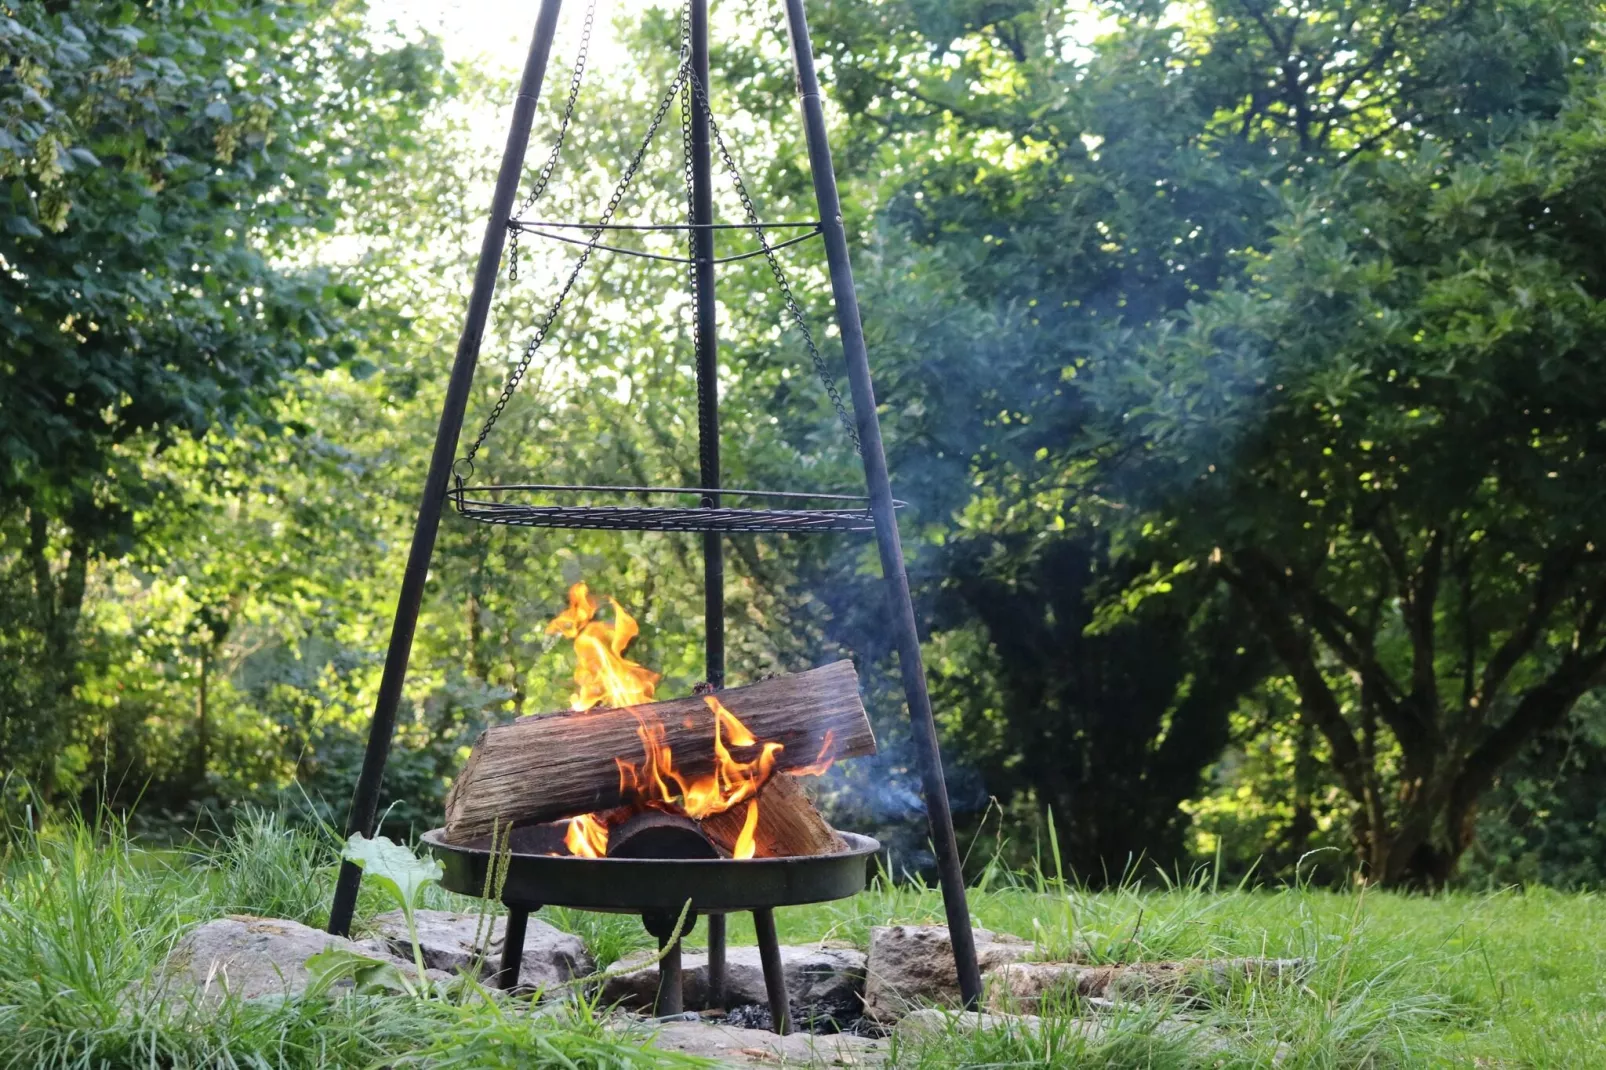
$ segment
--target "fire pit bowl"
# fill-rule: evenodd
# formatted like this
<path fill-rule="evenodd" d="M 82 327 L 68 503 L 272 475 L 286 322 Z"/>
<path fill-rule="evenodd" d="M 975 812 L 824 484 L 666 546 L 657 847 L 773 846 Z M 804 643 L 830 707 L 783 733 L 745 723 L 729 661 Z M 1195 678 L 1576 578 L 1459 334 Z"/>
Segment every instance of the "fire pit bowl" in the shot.
<path fill-rule="evenodd" d="M 688 932 L 699 913 L 722 926 L 725 913 L 747 911 L 753 914 L 771 1011 L 778 1033 L 790 1030 L 790 1013 L 773 913 L 774 908 L 848 899 L 865 888 L 869 859 L 881 848 L 870 836 L 839 832 L 847 850 L 825 855 L 743 859 L 583 858 L 562 854 L 562 829 L 554 824 L 514 829 L 501 899 L 509 913 L 497 983 L 506 990 L 516 987 L 529 913 L 547 905 L 606 912 L 638 914 L 665 951 L 661 962 L 656 1011 L 661 1016 L 679 1015 L 683 1010 L 680 940 L 669 943 L 676 919 L 689 900 L 692 908 L 683 930 Z M 445 889 L 468 896 L 484 897 L 492 859 L 489 840 L 449 843 L 442 828 L 424 834 L 421 845 L 443 864 Z M 709 940 L 709 1001 L 718 1006 L 723 996 L 724 939 Z"/>
<path fill-rule="evenodd" d="M 866 886 L 868 860 L 881 848 L 875 838 L 840 832 L 849 849 L 836 854 L 739 860 L 721 859 L 586 858 L 548 853 L 563 850 L 560 839 L 547 825 L 513 830 L 511 855 L 501 895 L 507 904 L 560 906 L 597 911 L 642 914 L 666 912 L 676 916 L 689 899 L 697 914 L 749 911 L 837 900 L 854 896 Z M 443 828 L 424 834 L 422 845 L 444 864 L 443 886 L 450 891 L 474 897 L 483 896 L 491 860 L 488 840 L 459 845 L 446 842 Z"/>

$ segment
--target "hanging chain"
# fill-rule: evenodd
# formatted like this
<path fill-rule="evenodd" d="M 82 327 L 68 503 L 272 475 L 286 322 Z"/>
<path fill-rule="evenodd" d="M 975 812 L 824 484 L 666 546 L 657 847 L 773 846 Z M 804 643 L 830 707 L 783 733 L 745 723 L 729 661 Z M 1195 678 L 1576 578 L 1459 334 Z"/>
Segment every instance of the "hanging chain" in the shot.
<path fill-rule="evenodd" d="M 539 172 L 534 186 L 515 214 L 515 218 L 529 210 L 545 190 L 555 170 L 576 108 L 577 100 L 586 66 L 596 10 L 596 0 L 590 0 L 585 13 L 575 65 L 572 72 L 568 95 L 552 150 Z M 509 281 L 517 281 L 520 255 L 520 230 L 509 220 L 510 236 Z"/>
<path fill-rule="evenodd" d="M 683 63 L 658 106 L 645 136 L 615 189 L 597 223 L 592 230 L 581 255 L 568 276 L 560 292 L 537 327 L 536 332 L 526 344 L 520 359 L 506 381 L 498 399 L 472 445 L 460 461 L 470 465 L 525 375 L 537 351 L 543 343 L 571 291 L 619 206 L 623 197 L 639 168 L 671 105 L 676 101 L 690 68 Z"/>
<path fill-rule="evenodd" d="M 842 426 L 854 444 L 855 451 L 862 455 L 862 446 L 856 427 L 827 364 L 814 339 L 805 315 L 768 240 L 767 235 L 732 154 L 725 142 L 715 121 L 705 88 L 688 66 L 687 77 L 689 89 L 707 113 L 710 130 L 740 201 L 748 223 L 753 228 L 789 314 L 800 332 L 817 374 L 828 395 Z"/>
<path fill-rule="evenodd" d="M 706 90 L 691 68 L 690 45 L 691 0 L 682 10 L 680 62 L 676 75 L 658 105 L 644 137 L 590 235 L 581 254 L 508 377 L 495 405 L 462 460 L 472 471 L 472 462 L 522 381 L 640 167 L 670 107 L 678 99 L 681 106 L 683 169 L 687 200 L 689 280 L 694 297 L 696 292 L 696 243 L 692 132 L 693 108 L 703 107 L 711 133 L 749 225 L 754 231 L 791 319 L 799 330 L 817 374 L 856 451 L 862 454 L 862 445 L 851 416 L 769 240 L 736 162 L 714 119 Z M 542 194 L 554 173 L 575 109 L 593 30 L 596 0 L 591 0 L 586 12 L 578 55 L 554 147 L 541 169 L 533 189 L 518 210 L 526 212 Z M 517 279 L 519 229 L 511 223 L 510 279 Z M 693 304 L 692 329 L 694 347 L 700 347 L 700 329 Z M 699 379 L 699 406 L 704 404 L 705 385 Z"/>

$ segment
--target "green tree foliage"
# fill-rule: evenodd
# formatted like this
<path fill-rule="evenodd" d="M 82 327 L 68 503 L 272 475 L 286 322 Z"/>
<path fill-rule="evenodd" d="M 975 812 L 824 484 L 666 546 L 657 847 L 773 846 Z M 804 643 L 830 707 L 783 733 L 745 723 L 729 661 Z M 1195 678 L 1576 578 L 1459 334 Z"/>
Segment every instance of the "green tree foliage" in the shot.
<path fill-rule="evenodd" d="M 1442 886 L 1471 841 L 1479 798 L 1525 745 L 1561 725 L 1580 696 L 1606 679 L 1606 574 L 1597 542 L 1604 520 L 1599 484 L 1606 446 L 1595 395 L 1602 374 L 1601 172 L 1606 99 L 1591 85 L 1552 122 L 1534 125 L 1490 155 L 1457 163 L 1439 146 L 1353 168 L 1320 193 L 1295 200 L 1278 236 L 1244 285 L 1195 307 L 1176 331 L 1110 376 L 1113 406 L 1127 414 L 1163 468 L 1165 536 L 1189 565 L 1216 573 L 1246 601 L 1326 743 L 1335 775 L 1355 804 L 1354 836 L 1366 873 L 1386 882 Z"/>
<path fill-rule="evenodd" d="M 1262 664 L 1246 591 L 1178 579 L 1168 524 L 1189 525 L 1159 508 L 1177 479 L 1141 434 L 1149 408 L 1192 410 L 1235 368 L 1213 337 L 1163 368 L 1128 360 L 1194 301 L 1242 286 L 1278 233 L 1289 200 L 1390 155 L 1430 144 L 1449 159 L 1472 158 L 1561 107 L 1571 76 L 1593 69 L 1588 7 L 1556 4 L 1257 4 L 1233 0 L 1186 9 L 1134 3 L 1101 7 L 1109 32 L 1091 44 L 1057 4 L 843 5 L 824 19 L 834 80 L 858 154 L 883 172 L 889 246 L 914 245 L 877 260 L 869 300 L 886 396 L 920 399 L 888 413 L 896 470 L 935 515 L 959 514 L 958 531 L 939 523 L 921 569 L 929 590 L 943 590 L 955 617 L 983 622 L 1000 685 L 1014 699 L 999 706 L 985 688 L 956 713 L 970 740 L 998 742 L 992 791 L 1032 789 L 1060 806 L 1060 827 L 1120 827 L 1085 804 L 1072 807 L 1064 783 L 1093 798 L 1153 797 L 1155 819 L 1132 823 L 1126 851 L 1107 838 L 1077 864 L 1111 869 L 1175 823 L 1169 804 L 1194 792 L 1214 749 L 1177 747 L 1187 761 L 1161 762 L 1167 743 L 1226 739 L 1230 713 Z M 1066 605 L 1078 575 L 1112 581 L 1076 593 L 1091 606 L 1128 578 L 1130 602 L 1164 592 L 1167 610 L 1116 624 L 1121 598 L 1098 615 Z M 1220 507 L 1253 524 L 1255 499 L 1225 496 Z M 1226 660 L 1214 660 L 1212 632 L 1244 637 Z M 1120 679 L 1143 680 L 1142 694 L 1108 687 Z M 1176 634 L 1176 621 L 1202 630 Z"/>
<path fill-rule="evenodd" d="M 7 678 L 1 748 L 48 792 L 69 724 L 70 695 L 78 682 L 80 620 L 91 563 L 131 552 L 155 513 L 181 505 L 181 487 L 152 477 L 149 461 L 180 441 L 250 426 L 274 427 L 273 400 L 293 373 L 336 366 L 356 354 L 361 295 L 328 274 L 298 267 L 318 233 L 333 229 L 345 202 L 406 149 L 417 111 L 440 89 L 438 59 L 429 46 L 373 44 L 359 5 L 84 2 L 0 7 L 0 178 L 9 193 L 0 209 L 0 327 L 7 337 L 0 372 L 6 419 L 0 433 L 0 555 L 5 570 L 5 660 L 27 668 Z M 200 625 L 214 643 L 225 624 L 215 618 Z"/>

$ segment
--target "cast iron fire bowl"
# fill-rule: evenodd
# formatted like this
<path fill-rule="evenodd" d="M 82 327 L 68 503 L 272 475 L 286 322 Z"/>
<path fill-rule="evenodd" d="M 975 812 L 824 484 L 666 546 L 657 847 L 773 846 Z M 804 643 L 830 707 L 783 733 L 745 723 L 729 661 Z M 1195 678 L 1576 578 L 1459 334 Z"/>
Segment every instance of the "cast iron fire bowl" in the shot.
<path fill-rule="evenodd" d="M 562 849 L 560 835 L 550 825 L 513 829 L 512 852 L 500 898 L 506 903 L 570 907 L 598 911 L 640 914 L 666 912 L 673 917 L 690 899 L 694 913 L 701 914 L 759 910 L 837 900 L 854 896 L 866 886 L 868 861 L 881 847 L 877 840 L 860 834 L 840 833 L 848 849 L 831 855 L 754 859 L 688 859 L 583 858 L 546 853 Z M 483 897 L 491 858 L 488 839 L 458 845 L 446 842 L 444 829 L 433 829 L 422 837 L 423 846 L 444 866 L 443 886 L 454 893 Z"/>

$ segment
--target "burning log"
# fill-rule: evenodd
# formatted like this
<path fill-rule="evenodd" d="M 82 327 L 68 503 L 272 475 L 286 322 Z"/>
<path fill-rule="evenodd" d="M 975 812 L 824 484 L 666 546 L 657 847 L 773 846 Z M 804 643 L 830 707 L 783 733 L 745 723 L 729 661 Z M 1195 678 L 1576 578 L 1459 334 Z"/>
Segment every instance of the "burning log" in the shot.
<path fill-rule="evenodd" d="M 845 849 L 845 844 L 818 812 L 794 775 L 782 774 L 771 777 L 757 796 L 759 811 L 753 837 L 755 848 L 754 857 L 763 858 L 830 854 Z M 728 855 L 732 852 L 745 825 L 748 807 L 739 806 L 705 818 L 702 823 L 702 832 Z"/>
<path fill-rule="evenodd" d="M 852 662 L 845 661 L 720 692 L 718 701 L 709 696 L 523 718 L 482 732 L 446 801 L 446 834 L 456 844 L 489 834 L 498 823 L 522 825 L 606 810 L 630 801 L 642 775 L 657 759 L 660 779 L 672 753 L 672 775 L 693 782 L 710 779 L 729 752 L 717 729 L 735 710 L 743 736 L 727 727 L 728 746 L 747 747 L 742 738 L 762 740 L 765 776 L 817 766 L 822 760 L 873 754 L 877 748 L 859 694 Z M 630 762 L 647 748 L 649 760 L 640 771 Z M 746 805 L 732 807 L 745 818 Z"/>

